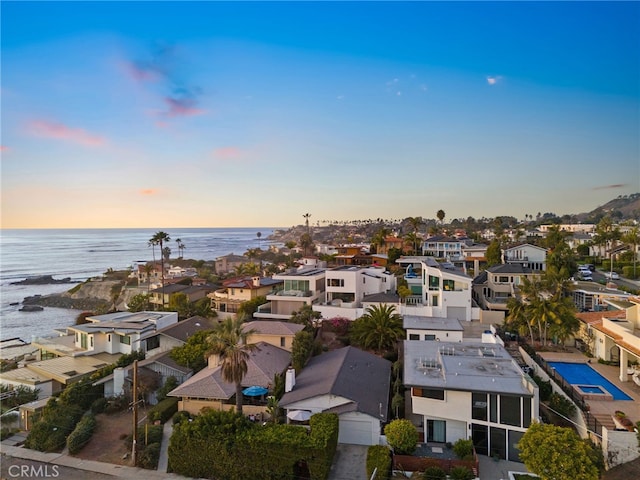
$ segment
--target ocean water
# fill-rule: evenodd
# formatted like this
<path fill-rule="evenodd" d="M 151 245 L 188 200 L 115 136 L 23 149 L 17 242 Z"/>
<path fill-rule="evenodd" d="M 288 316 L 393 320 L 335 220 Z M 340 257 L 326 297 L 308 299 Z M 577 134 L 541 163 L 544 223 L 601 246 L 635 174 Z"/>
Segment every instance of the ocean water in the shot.
<path fill-rule="evenodd" d="M 269 228 L 125 229 L 60 229 L 0 230 L 0 340 L 17 337 L 30 341 L 33 336 L 50 336 L 53 330 L 73 324 L 79 312 L 75 310 L 46 308 L 41 312 L 19 312 L 20 305 L 12 305 L 28 296 L 60 293 L 69 290 L 75 284 L 41 285 L 11 285 L 11 283 L 38 275 L 51 275 L 56 279 L 70 278 L 75 283 L 83 282 L 88 278 L 101 274 L 110 268 L 117 270 L 126 269 L 136 262 L 153 260 L 154 256 L 152 248 L 148 246 L 148 241 L 157 231 L 162 230 L 169 234 L 171 239 L 168 245 L 172 251 L 171 258 L 178 258 L 177 238 L 185 245 L 183 257 L 200 260 L 211 260 L 230 253 L 242 254 L 250 248 L 266 247 L 270 242 L 268 238 L 277 227 Z M 155 258 L 159 259 L 159 248 L 155 247 Z"/>

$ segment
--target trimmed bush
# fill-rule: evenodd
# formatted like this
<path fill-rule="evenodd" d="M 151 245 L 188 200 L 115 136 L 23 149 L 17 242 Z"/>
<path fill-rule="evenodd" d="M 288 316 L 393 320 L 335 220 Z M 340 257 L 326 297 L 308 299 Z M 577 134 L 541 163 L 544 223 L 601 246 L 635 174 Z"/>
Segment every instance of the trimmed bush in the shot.
<path fill-rule="evenodd" d="M 95 417 L 91 414 L 84 416 L 78 423 L 73 431 L 68 437 L 66 443 L 69 450 L 69 453 L 73 455 L 81 450 L 91 438 L 96 426 L 96 422 Z"/>
<path fill-rule="evenodd" d="M 419 438 L 419 435 L 414 425 L 409 420 L 403 419 L 396 419 L 391 422 L 385 427 L 384 432 L 388 442 L 396 454 L 412 454 L 416 449 Z"/>
<path fill-rule="evenodd" d="M 177 412 L 173 417 L 172 423 L 175 425 L 184 421 L 187 421 L 192 418 L 191 414 L 187 411 L 186 412 L 185 410 Z"/>
<path fill-rule="evenodd" d="M 468 456 L 473 456 L 473 441 L 470 439 L 464 440 L 466 439 L 458 439 L 453 446 L 453 450 L 456 456 L 460 459 L 464 459 L 470 457 Z"/>
<path fill-rule="evenodd" d="M 392 469 L 392 458 L 391 451 L 386 446 L 380 445 L 373 445 L 368 448 L 366 462 L 366 467 L 367 477 L 370 478 L 377 467 L 377 479 L 383 480 L 387 480 L 390 478 Z"/>
<path fill-rule="evenodd" d="M 462 466 L 458 466 L 451 469 L 449 473 L 450 480 L 472 480 L 476 477 L 471 470 L 466 467 Z"/>
<path fill-rule="evenodd" d="M 106 397 L 102 397 L 97 399 L 92 403 L 91 408 L 91 412 L 95 415 L 102 413 L 105 411 L 108 405 L 108 401 Z"/>
<path fill-rule="evenodd" d="M 157 468 L 160 453 L 161 443 L 151 443 L 144 448 L 139 454 L 138 459 L 138 466 L 145 469 L 156 470 Z"/>
<path fill-rule="evenodd" d="M 428 468 L 423 472 L 421 476 L 421 480 L 446 480 L 446 472 L 442 468 L 433 466 Z"/>
<path fill-rule="evenodd" d="M 148 415 L 149 420 L 153 422 L 160 420 L 161 423 L 164 423 L 172 417 L 178 410 L 178 405 L 179 399 L 175 397 L 170 397 L 160 402 L 154 407 L 150 411 Z"/>

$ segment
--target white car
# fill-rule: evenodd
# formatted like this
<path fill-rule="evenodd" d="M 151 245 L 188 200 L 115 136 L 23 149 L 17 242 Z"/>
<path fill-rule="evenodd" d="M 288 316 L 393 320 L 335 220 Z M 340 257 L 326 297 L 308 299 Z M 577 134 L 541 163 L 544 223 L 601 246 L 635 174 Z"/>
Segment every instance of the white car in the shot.
<path fill-rule="evenodd" d="M 617 280 L 620 278 L 618 273 L 614 272 L 608 272 L 604 274 L 606 278 L 612 280 Z"/>

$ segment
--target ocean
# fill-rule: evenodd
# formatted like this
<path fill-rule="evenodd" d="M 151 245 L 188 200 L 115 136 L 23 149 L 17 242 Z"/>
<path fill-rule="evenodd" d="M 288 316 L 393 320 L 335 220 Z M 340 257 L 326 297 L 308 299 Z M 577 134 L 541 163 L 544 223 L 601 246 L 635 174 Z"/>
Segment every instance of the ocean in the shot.
<path fill-rule="evenodd" d="M 51 308 L 47 307 L 42 312 L 19 312 L 20 305 L 12 305 L 28 296 L 61 293 L 70 289 L 74 284 L 103 273 L 109 269 L 122 270 L 129 268 L 136 262 L 153 261 L 153 250 L 148 245 L 149 239 L 159 230 L 168 233 L 171 239 L 168 245 L 172 251 L 171 258 L 178 258 L 177 238 L 186 246 L 183 253 L 184 258 L 200 260 L 211 260 L 230 253 L 242 254 L 251 248 L 266 248 L 270 242 L 268 238 L 277 227 L 266 228 L 112 229 L 30 229 L 0 230 L 0 340 L 18 337 L 29 342 L 32 337 L 50 336 L 55 329 L 72 325 L 79 312 L 75 310 Z M 10 283 L 41 275 L 51 275 L 56 279 L 70 278 L 72 283 L 52 285 L 12 285 Z M 159 259 L 159 250 L 156 246 L 154 258 Z"/>

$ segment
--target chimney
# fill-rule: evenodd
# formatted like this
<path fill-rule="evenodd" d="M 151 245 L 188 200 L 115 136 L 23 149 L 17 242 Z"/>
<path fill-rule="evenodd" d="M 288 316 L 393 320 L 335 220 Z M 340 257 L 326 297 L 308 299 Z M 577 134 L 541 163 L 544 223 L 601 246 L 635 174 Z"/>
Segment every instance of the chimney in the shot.
<path fill-rule="evenodd" d="M 256 276 L 254 277 L 252 277 L 252 283 L 254 287 L 260 287 L 260 277 Z"/>
<path fill-rule="evenodd" d="M 285 380 L 285 393 L 288 392 L 292 391 L 294 386 L 295 386 L 295 370 L 291 367 L 289 367 L 286 373 Z"/>

